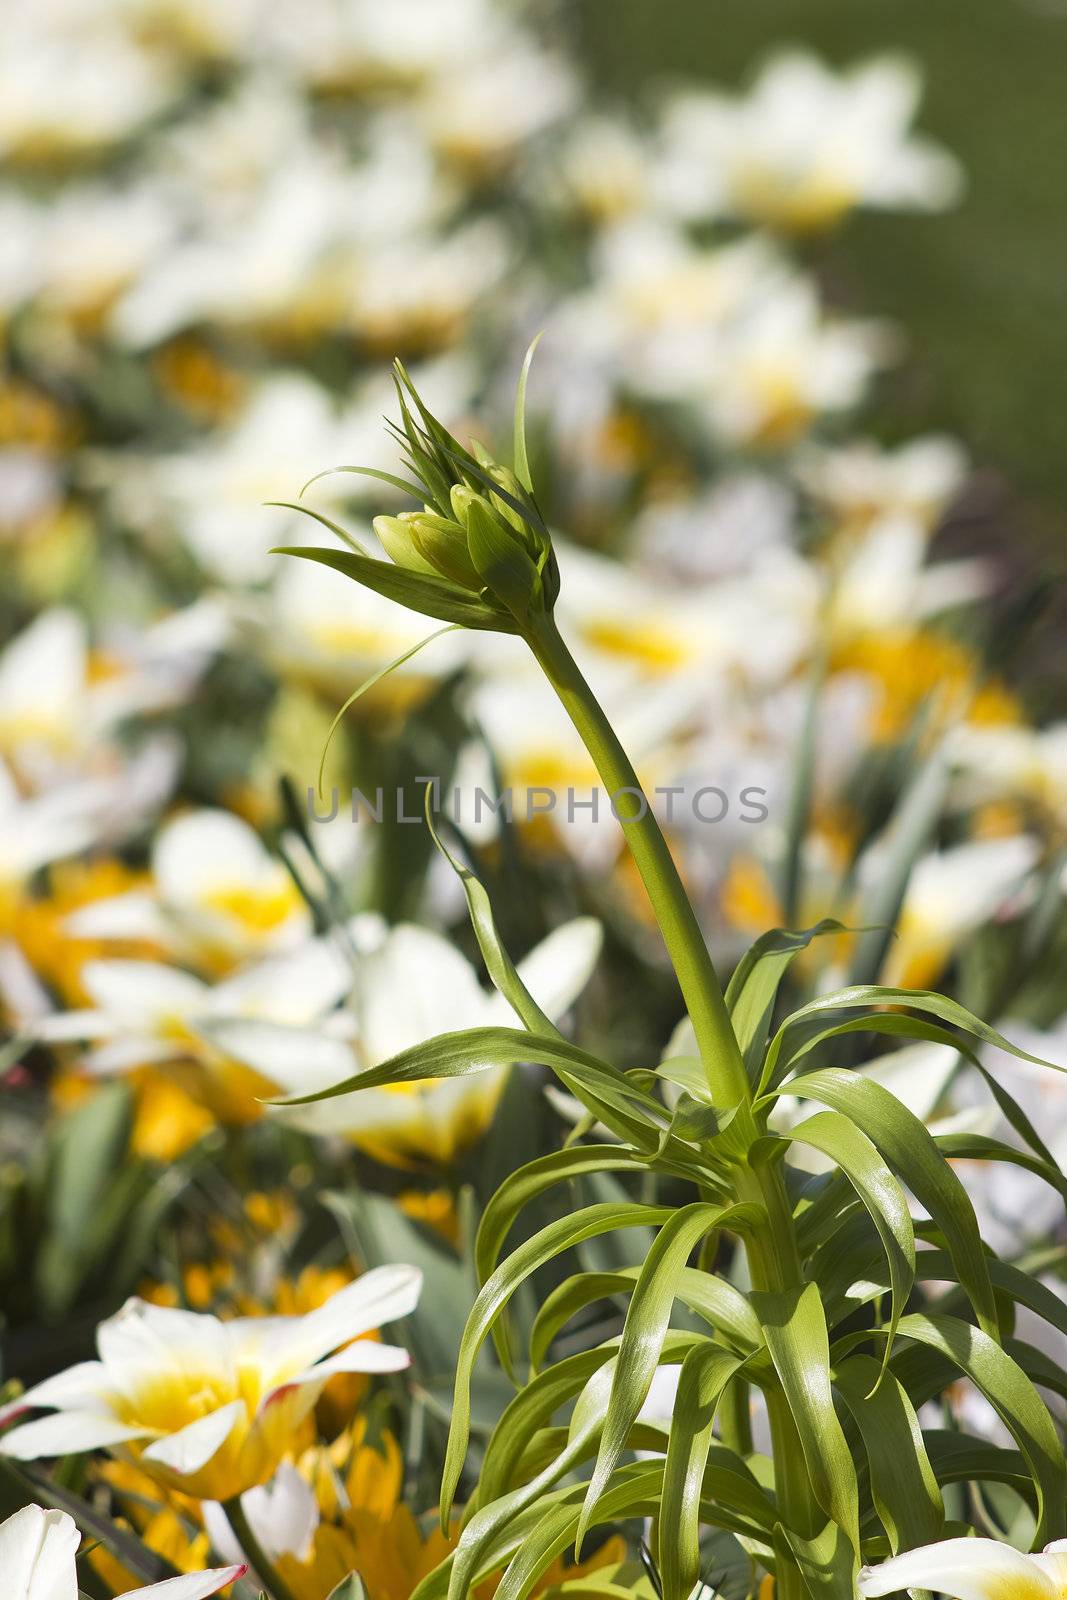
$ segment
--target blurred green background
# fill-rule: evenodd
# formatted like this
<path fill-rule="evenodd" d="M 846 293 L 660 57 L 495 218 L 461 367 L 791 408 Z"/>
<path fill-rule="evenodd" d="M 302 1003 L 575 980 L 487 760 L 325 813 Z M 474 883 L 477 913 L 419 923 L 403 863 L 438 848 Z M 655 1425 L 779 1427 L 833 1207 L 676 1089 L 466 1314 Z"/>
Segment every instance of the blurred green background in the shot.
<path fill-rule="evenodd" d="M 945 428 L 963 437 L 978 464 L 1005 478 L 999 514 L 1036 539 L 1042 562 L 1067 575 L 1067 59 L 1066 0 L 663 0 L 577 0 L 570 15 L 587 69 L 609 93 L 631 96 L 654 92 L 658 81 L 698 75 L 726 85 L 744 81 L 764 55 L 785 43 L 808 45 L 835 64 L 887 49 L 906 52 L 920 63 L 927 85 L 918 125 L 957 153 L 968 173 L 968 193 L 955 211 L 939 216 L 859 214 L 829 246 L 819 246 L 816 262 L 835 300 L 864 314 L 886 314 L 898 320 L 909 338 L 909 357 L 885 388 L 877 427 L 887 438 L 929 428 Z"/>

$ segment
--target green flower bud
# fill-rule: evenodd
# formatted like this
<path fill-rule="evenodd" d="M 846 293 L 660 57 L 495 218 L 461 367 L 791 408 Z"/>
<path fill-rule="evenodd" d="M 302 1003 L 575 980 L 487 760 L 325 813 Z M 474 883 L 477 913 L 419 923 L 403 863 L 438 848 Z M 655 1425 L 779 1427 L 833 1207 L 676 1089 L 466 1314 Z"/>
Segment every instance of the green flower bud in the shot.
<path fill-rule="evenodd" d="M 413 539 L 412 526 L 418 514 L 414 513 L 403 513 L 398 516 L 379 515 L 373 519 L 373 528 L 384 550 L 394 564 L 407 570 L 437 576 L 437 570 L 419 550 Z"/>
<path fill-rule="evenodd" d="M 414 516 L 410 524 L 412 540 L 419 554 L 441 575 L 475 592 L 481 591 L 483 583 L 469 553 L 466 528 L 460 523 L 430 513 Z"/>

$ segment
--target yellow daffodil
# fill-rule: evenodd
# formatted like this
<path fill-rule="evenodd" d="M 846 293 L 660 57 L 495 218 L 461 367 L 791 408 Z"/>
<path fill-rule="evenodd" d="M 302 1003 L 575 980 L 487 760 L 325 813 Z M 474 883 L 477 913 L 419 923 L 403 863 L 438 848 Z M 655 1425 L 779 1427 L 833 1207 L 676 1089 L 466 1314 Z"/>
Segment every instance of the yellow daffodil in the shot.
<path fill-rule="evenodd" d="M 72 1600 L 77 1593 L 76 1555 L 82 1538 L 73 1519 L 67 1513 L 30 1504 L 0 1524 L 0 1572 L 3 1576 L 5 1600 Z M 170 1579 L 158 1584 L 126 1591 L 118 1600 L 140 1600 L 140 1596 L 160 1600 L 205 1600 L 245 1573 L 246 1563 Z"/>
<path fill-rule="evenodd" d="M 915 1549 L 877 1566 L 865 1568 L 859 1576 L 859 1592 L 867 1600 L 905 1590 L 934 1590 L 955 1600 L 1060 1600 L 1067 1591 L 1067 1540 L 1049 1545 L 1043 1553 L 1028 1555 L 997 1541 L 981 1538 L 962 1538 Z"/>
<path fill-rule="evenodd" d="M 335 1372 L 398 1372 L 410 1363 L 407 1351 L 362 1336 L 413 1311 L 422 1277 L 414 1267 L 393 1266 L 374 1269 L 303 1317 L 244 1318 L 224 1323 L 212 1316 L 159 1307 L 135 1299 L 97 1329 L 98 1358 L 52 1377 L 0 1411 L 0 1423 L 29 1409 L 50 1408 L 55 1415 L 16 1425 L 0 1438 L 0 1453 L 23 1461 L 105 1448 L 135 1462 L 164 1485 L 201 1498 L 226 1500 L 268 1480 L 294 1444 L 295 1432 Z"/>

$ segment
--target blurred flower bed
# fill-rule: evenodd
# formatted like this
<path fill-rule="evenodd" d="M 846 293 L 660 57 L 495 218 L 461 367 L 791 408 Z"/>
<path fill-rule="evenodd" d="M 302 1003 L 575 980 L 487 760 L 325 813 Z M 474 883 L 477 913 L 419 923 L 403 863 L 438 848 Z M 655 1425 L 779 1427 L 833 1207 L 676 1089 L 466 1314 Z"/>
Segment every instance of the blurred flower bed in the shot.
<path fill-rule="evenodd" d="M 965 176 L 915 128 L 920 82 L 909 63 L 885 57 L 837 74 L 798 52 L 772 57 L 738 96 L 685 87 L 640 105 L 597 103 L 552 16 L 486 1 L 18 0 L 0 39 L 0 1009 L 0 1289 L 4 1378 L 32 1383 L 91 1355 L 96 1328 L 136 1292 L 145 1328 L 185 1310 L 231 1318 L 308 1315 L 399 1262 L 424 1271 L 423 1298 L 338 1322 L 309 1364 L 400 1314 L 412 1371 L 340 1367 L 250 1469 L 204 1485 L 127 1459 L 72 1468 L 74 1479 L 182 1572 L 241 1557 L 209 1506 L 255 1484 L 251 1510 L 297 1600 L 321 1600 L 357 1565 L 374 1599 L 403 1600 L 448 1546 L 422 1516 L 435 1497 L 455 1350 L 470 1298 L 471 1228 L 500 1177 L 567 1136 L 574 1109 L 528 1069 L 266 1113 L 265 1099 L 349 1077 L 434 1034 L 510 1017 L 486 986 L 457 885 L 418 819 L 424 781 L 436 777 L 540 1004 L 579 1038 L 633 1067 L 659 1059 L 679 1006 L 610 810 L 571 731 L 513 639 L 458 633 L 432 643 L 346 711 L 315 781 L 335 711 L 362 681 L 425 637 L 426 621 L 315 566 L 269 553 L 323 534 L 297 507 L 356 528 L 396 492 L 384 481 L 321 470 L 353 463 L 398 472 L 380 416 L 395 405 L 387 362 L 398 354 L 454 431 L 488 439 L 508 430 L 511 377 L 532 334 L 545 330 L 528 390 L 532 451 L 564 574 L 561 619 L 658 804 L 717 961 L 728 970 L 757 932 L 835 917 L 857 931 L 813 944 L 789 980 L 801 997 L 847 982 L 941 986 L 1044 1057 L 1067 1063 L 1063 878 L 1067 856 L 1067 724 L 1035 726 L 987 623 L 1003 571 L 960 541 L 972 467 L 963 442 L 926 436 L 888 450 L 877 442 L 876 380 L 889 364 L 922 357 L 877 311 L 840 312 L 807 266 L 811 240 L 863 207 L 938 210 L 954 203 Z M 1019 1169 L 974 1161 L 966 1179 L 990 1238 L 1064 1294 L 1057 1197 Z M 898 1048 L 875 1067 L 935 1126 L 1006 1132 L 996 1104 L 966 1094 L 950 1047 Z M 1062 1079 L 1014 1064 L 1016 1092 L 1062 1162 L 1067 1150 Z M 475 1413 L 481 1440 L 509 1394 L 502 1371 L 485 1363 Z M 557 795 L 531 816 L 476 805 L 478 792 Z M 108 1592 L 144 1579 L 101 1548 L 88 1558 Z M 49 1455 L 115 1442 L 58 1433 Z M 591 1565 L 619 1568 L 627 1553 L 609 1542 Z M 383 812 L 352 820 L 354 790 Z"/>

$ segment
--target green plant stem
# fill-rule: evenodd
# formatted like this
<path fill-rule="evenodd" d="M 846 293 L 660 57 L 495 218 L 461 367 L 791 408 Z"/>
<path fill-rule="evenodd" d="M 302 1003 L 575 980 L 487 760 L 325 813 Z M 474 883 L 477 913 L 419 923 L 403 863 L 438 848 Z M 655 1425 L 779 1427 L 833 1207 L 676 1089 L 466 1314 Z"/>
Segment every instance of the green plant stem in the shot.
<path fill-rule="evenodd" d="M 295 1600 L 292 1590 L 278 1574 L 274 1563 L 267 1557 L 249 1523 L 238 1495 L 223 1503 L 223 1511 L 234 1535 L 244 1555 L 254 1570 L 257 1577 L 266 1588 L 271 1600 Z"/>
<path fill-rule="evenodd" d="M 612 802 L 656 916 L 682 992 L 715 1102 L 726 1108 L 747 1099 L 749 1087 L 744 1064 L 731 1027 L 721 987 L 700 928 L 666 841 L 627 755 L 550 616 L 538 618 L 527 636 L 528 643 L 587 749 Z"/>
<path fill-rule="evenodd" d="M 740 1121 L 751 1139 L 756 1133 L 751 1087 L 714 965 L 670 851 L 628 756 L 550 616 L 539 618 L 528 627 L 526 640 L 580 736 L 609 795 L 651 903 L 679 983 L 715 1104 L 744 1107 Z M 737 1167 L 737 1198 L 759 1202 L 766 1215 L 766 1223 L 745 1237 L 753 1287 L 779 1291 L 800 1285 L 803 1279 L 790 1204 L 779 1164 Z M 817 1518 L 797 1428 L 783 1392 L 773 1386 L 766 1392 L 777 1492 L 784 1521 L 804 1533 L 815 1532 Z M 806 1590 L 799 1570 L 779 1560 L 775 1600 L 803 1600 Z"/>

